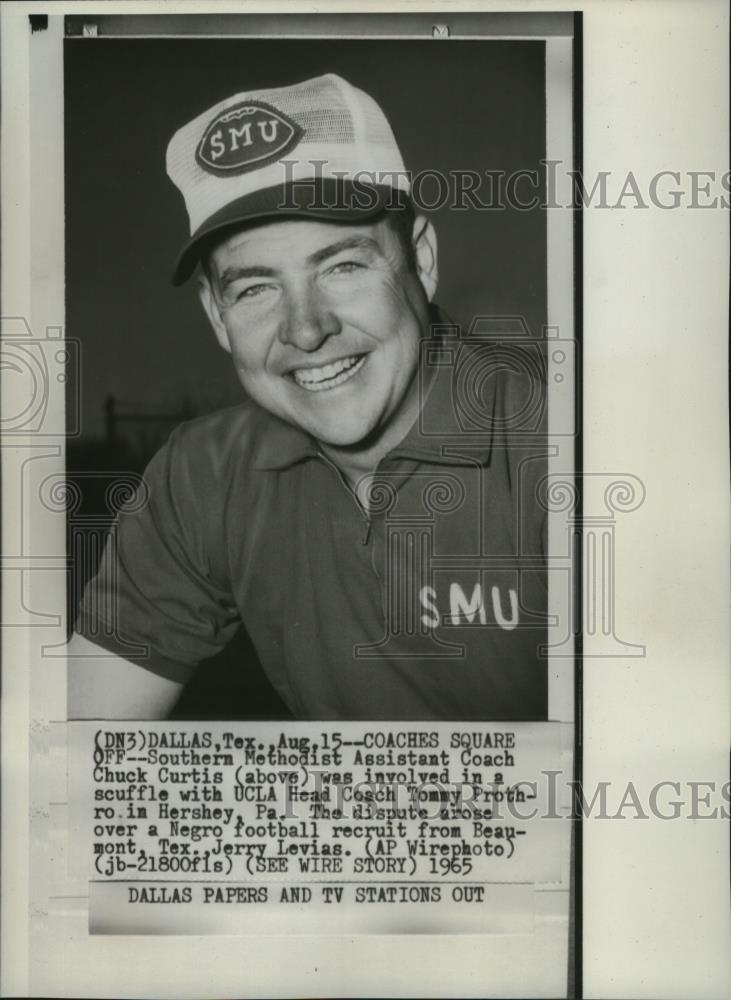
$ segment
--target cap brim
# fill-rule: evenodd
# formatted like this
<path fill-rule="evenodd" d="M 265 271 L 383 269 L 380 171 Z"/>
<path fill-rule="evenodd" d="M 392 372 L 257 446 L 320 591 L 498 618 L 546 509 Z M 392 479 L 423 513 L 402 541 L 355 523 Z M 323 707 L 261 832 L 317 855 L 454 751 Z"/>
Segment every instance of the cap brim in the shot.
<path fill-rule="evenodd" d="M 409 200 L 408 193 L 391 187 L 330 178 L 318 178 L 263 189 L 244 196 L 230 203 L 212 216 L 192 235 L 177 257 L 172 278 L 173 285 L 183 284 L 193 273 L 198 265 L 202 249 L 209 246 L 226 231 L 257 220 L 273 219 L 306 218 L 334 222 L 365 222 L 378 216 L 388 209 L 403 207 Z"/>

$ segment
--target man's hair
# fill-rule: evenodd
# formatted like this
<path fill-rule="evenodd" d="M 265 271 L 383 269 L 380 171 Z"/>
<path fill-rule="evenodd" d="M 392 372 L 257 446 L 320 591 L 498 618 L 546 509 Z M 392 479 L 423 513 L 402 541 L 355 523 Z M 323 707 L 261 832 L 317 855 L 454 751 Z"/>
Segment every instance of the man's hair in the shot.
<path fill-rule="evenodd" d="M 390 226 L 400 245 L 407 271 L 413 274 L 417 274 L 417 262 L 416 253 L 413 241 L 413 229 L 415 221 L 415 211 L 411 200 L 405 199 L 396 207 L 385 209 L 382 215 L 378 216 L 376 221 L 384 218 Z M 222 234 L 218 232 L 201 245 L 200 256 L 201 267 L 205 275 L 210 282 L 212 278 L 211 255 L 220 241 Z M 368 223 L 375 221 L 369 218 Z M 261 224 L 261 220 L 257 220 L 257 224 Z"/>
<path fill-rule="evenodd" d="M 405 199 L 399 207 L 385 210 L 384 216 L 388 221 L 400 244 L 407 270 L 412 274 L 417 274 L 417 261 L 413 238 L 413 232 L 415 220 L 415 212 L 413 204 L 409 199 Z"/>

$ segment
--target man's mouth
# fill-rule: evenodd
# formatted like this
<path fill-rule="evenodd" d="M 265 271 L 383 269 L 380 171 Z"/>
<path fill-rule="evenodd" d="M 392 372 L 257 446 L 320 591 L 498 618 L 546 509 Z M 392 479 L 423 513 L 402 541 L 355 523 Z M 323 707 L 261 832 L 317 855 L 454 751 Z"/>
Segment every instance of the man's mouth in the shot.
<path fill-rule="evenodd" d="M 291 374 L 296 384 L 307 391 L 316 392 L 333 388 L 345 382 L 354 376 L 361 368 L 365 360 L 366 354 L 357 354 L 317 368 L 294 369 Z"/>

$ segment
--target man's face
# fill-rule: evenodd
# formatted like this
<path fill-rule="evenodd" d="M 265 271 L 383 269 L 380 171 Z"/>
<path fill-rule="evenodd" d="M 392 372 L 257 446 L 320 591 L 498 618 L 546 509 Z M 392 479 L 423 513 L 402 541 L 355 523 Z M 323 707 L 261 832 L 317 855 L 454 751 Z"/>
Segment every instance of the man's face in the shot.
<path fill-rule="evenodd" d="M 420 277 L 408 268 L 400 241 L 385 218 L 368 225 L 347 225 L 308 220 L 277 221 L 237 232 L 219 244 L 210 256 L 209 277 L 202 280 L 201 299 L 222 345 L 231 353 L 240 381 L 249 395 L 266 409 L 325 443 L 339 448 L 355 445 L 399 419 L 416 396 L 419 340 L 428 324 L 428 298 L 434 291 L 427 261 L 433 260 L 433 231 L 421 221 L 421 232 L 431 244 L 426 252 L 422 249 Z"/>

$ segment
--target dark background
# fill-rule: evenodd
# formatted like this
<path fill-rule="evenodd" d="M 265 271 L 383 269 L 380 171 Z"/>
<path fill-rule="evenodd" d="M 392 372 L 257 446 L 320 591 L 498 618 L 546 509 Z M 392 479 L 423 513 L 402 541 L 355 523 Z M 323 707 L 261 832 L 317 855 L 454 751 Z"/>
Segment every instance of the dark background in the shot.
<path fill-rule="evenodd" d="M 194 280 L 178 289 L 169 284 L 173 261 L 188 232 L 182 198 L 165 174 L 165 149 L 175 130 L 214 103 L 238 91 L 293 83 L 332 71 L 372 94 L 387 114 L 409 170 L 537 171 L 545 152 L 544 42 L 540 41 L 435 41 L 312 39 L 146 39 L 76 38 L 65 41 L 66 241 L 66 334 L 81 343 L 81 367 L 69 384 L 81 407 L 81 436 L 68 444 L 69 475 L 83 472 L 84 514 L 103 513 L 91 472 L 141 471 L 178 420 L 236 403 L 242 394 L 227 355 L 217 347 L 198 302 Z M 439 239 L 440 283 L 436 300 L 449 316 L 468 327 L 473 315 L 523 316 L 534 336 L 540 338 L 546 315 L 546 212 L 510 209 L 457 211 L 444 207 L 431 213 Z M 177 710 L 180 717 L 220 716 L 221 703 L 226 717 L 277 717 L 285 712 L 270 691 L 243 631 L 228 651 L 200 668 Z M 89 564 L 87 560 L 70 587 L 70 616 Z M 108 421 L 109 396 L 118 418 Z M 491 197 L 487 185 L 480 195 L 485 202 Z"/>

